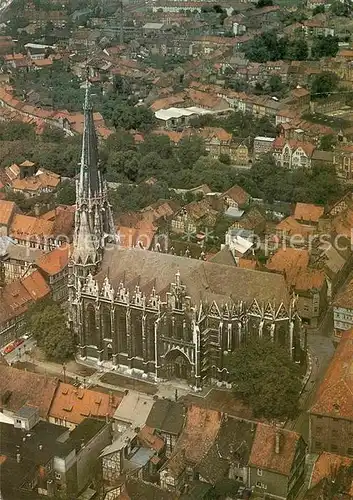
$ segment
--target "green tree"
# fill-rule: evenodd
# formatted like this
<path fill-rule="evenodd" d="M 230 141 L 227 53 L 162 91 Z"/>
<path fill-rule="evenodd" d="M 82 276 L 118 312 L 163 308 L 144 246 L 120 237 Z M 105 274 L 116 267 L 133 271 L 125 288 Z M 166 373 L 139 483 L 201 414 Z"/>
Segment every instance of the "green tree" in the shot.
<path fill-rule="evenodd" d="M 106 150 L 110 153 L 112 151 L 114 152 L 118 151 L 135 150 L 135 145 L 133 135 L 129 133 L 124 130 L 117 130 L 116 132 L 110 135 L 106 140 L 104 145 Z"/>
<path fill-rule="evenodd" d="M 268 86 L 271 93 L 273 93 L 280 92 L 283 88 L 283 84 L 281 78 L 277 75 L 271 75 L 267 83 Z"/>
<path fill-rule="evenodd" d="M 40 347 L 48 358 L 58 362 L 62 362 L 72 357 L 75 351 L 75 342 L 73 337 L 67 326 L 65 314 L 58 304 L 54 302 L 50 299 L 46 299 L 35 303 L 29 308 L 25 315 L 24 322 L 24 327 L 37 341 L 38 346 Z"/>
<path fill-rule="evenodd" d="M 330 9 L 332 13 L 336 16 L 343 16 L 347 17 L 351 14 L 352 8 L 351 2 L 346 0 L 343 1 L 337 0 L 330 4 Z"/>
<path fill-rule="evenodd" d="M 256 5 L 257 8 L 262 8 L 268 6 L 272 6 L 273 4 L 273 0 L 258 0 L 257 4 Z"/>
<path fill-rule="evenodd" d="M 246 57 L 252 61 L 259 62 L 265 62 L 268 60 L 276 60 L 283 59 L 285 55 L 288 41 L 286 38 L 279 39 L 275 31 L 268 31 L 256 37 L 248 43 L 245 49 Z"/>
<path fill-rule="evenodd" d="M 312 12 L 312 15 L 315 16 L 315 15 L 325 13 L 325 6 L 323 5 L 319 5 L 315 7 L 314 8 Z"/>
<path fill-rule="evenodd" d="M 139 148 L 139 152 L 144 155 L 151 153 L 156 153 L 163 159 L 168 159 L 172 157 L 174 151 L 174 147 L 169 137 L 165 135 L 150 134 L 145 137 L 144 141 Z"/>
<path fill-rule="evenodd" d="M 326 151 L 332 151 L 335 145 L 336 141 L 335 136 L 332 134 L 327 134 L 329 135 L 325 135 L 320 138 L 320 149 Z"/>
<path fill-rule="evenodd" d="M 231 163 L 231 159 L 229 155 L 230 154 L 221 153 L 219 157 L 219 161 L 224 164 L 226 165 L 230 165 Z"/>
<path fill-rule="evenodd" d="M 339 49 L 339 41 L 338 37 L 333 36 L 329 35 L 330 36 L 319 36 L 314 38 L 311 51 L 311 54 L 314 59 L 319 59 L 325 57 L 335 57 Z"/>
<path fill-rule="evenodd" d="M 57 204 L 70 205 L 74 205 L 76 200 L 76 192 L 75 183 L 71 181 L 67 180 L 62 182 L 59 187 L 56 194 L 56 200 Z"/>
<path fill-rule="evenodd" d="M 65 134 L 63 130 L 59 128 L 47 125 L 44 128 L 43 132 L 41 137 L 44 142 L 62 142 L 65 138 Z"/>
<path fill-rule="evenodd" d="M 298 35 L 294 40 L 292 40 L 287 44 L 285 58 L 292 61 L 299 60 L 306 60 L 308 57 L 308 45 L 306 41 L 303 37 Z"/>
<path fill-rule="evenodd" d="M 206 152 L 203 139 L 200 137 L 195 135 L 191 135 L 193 136 L 183 138 L 180 142 L 177 150 L 177 154 L 179 161 L 184 168 L 191 168 L 194 163 L 202 156 L 206 155 Z"/>
<path fill-rule="evenodd" d="M 238 349 L 227 358 L 227 365 L 234 392 L 250 405 L 256 417 L 262 417 L 269 420 L 293 418 L 297 415 L 301 385 L 300 369 L 290 358 L 285 348 L 267 339 L 260 340 L 256 339 Z"/>
<path fill-rule="evenodd" d="M 117 101 L 113 107 L 112 111 L 111 120 L 115 128 L 122 128 L 126 130 L 132 130 L 130 129 L 141 130 L 148 130 L 154 123 L 154 116 L 153 112 L 149 109 L 143 106 L 135 107 L 121 101 Z"/>
<path fill-rule="evenodd" d="M 312 98 L 317 99 L 329 96 L 328 95 L 332 92 L 336 90 L 339 81 L 339 77 L 335 74 L 330 72 L 324 72 L 319 74 L 314 77 L 311 84 L 311 94 Z"/>
<path fill-rule="evenodd" d="M 34 141 L 36 137 L 35 129 L 33 125 L 27 124 L 20 122 L 14 121 L 9 122 L 4 122 L 0 123 L 0 140 L 7 141 L 13 141 L 22 140 L 20 141 L 29 140 Z"/>

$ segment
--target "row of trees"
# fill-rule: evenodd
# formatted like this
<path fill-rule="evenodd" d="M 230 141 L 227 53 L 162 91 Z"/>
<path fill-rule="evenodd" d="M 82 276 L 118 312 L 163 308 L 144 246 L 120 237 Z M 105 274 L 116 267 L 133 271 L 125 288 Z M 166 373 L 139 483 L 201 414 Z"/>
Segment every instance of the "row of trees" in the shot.
<path fill-rule="evenodd" d="M 309 56 L 309 49 L 308 44 L 303 35 L 298 33 L 296 37 L 292 39 L 285 37 L 279 38 L 276 33 L 272 31 L 268 31 L 256 37 L 247 44 L 245 51 L 246 56 L 250 61 L 263 63 L 267 61 L 286 60 L 306 60 Z M 314 37 L 311 50 L 311 58 L 317 60 L 324 57 L 334 57 L 337 53 L 339 48 L 338 43 L 338 38 L 330 35 L 325 37 L 321 36 Z"/>
<path fill-rule="evenodd" d="M 148 203 L 155 201 L 155 197 L 170 197 L 169 188 L 189 189 L 206 182 L 214 191 L 224 191 L 235 184 L 241 184 L 253 197 L 260 197 L 270 201 L 275 199 L 290 202 L 328 203 L 338 198 L 342 192 L 333 167 L 323 167 L 290 171 L 276 165 L 271 155 L 264 157 L 247 170 L 239 172 L 230 165 L 230 158 L 224 154 L 217 160 L 207 155 L 204 142 L 200 136 L 183 137 L 176 148 L 166 135 L 146 134 L 145 139 L 140 145 L 136 145 L 131 134 L 121 130 L 111 135 L 101 147 L 101 164 L 109 181 L 132 186 L 130 191 L 124 188 L 115 197 L 117 210 L 132 209 L 139 204 L 135 201 L 130 206 L 124 205 L 126 199 L 138 200 L 139 197 Z M 0 142 L 3 166 L 28 159 L 64 176 L 74 177 L 78 170 L 81 144 L 80 137 L 64 138 L 58 130 L 47 129 L 42 137 L 36 137 L 31 126 L 13 123 L 0 125 L 0 136 L 7 139 Z M 242 132 L 255 134 L 270 135 L 275 132 L 272 125 L 265 120 L 252 121 L 241 113 L 232 113 L 222 123 L 226 129 L 238 136 Z M 74 203 L 74 192 L 71 183 L 63 183 L 57 196 L 61 203 Z M 143 187 L 143 197 L 134 185 L 141 183 L 151 177 L 155 177 L 159 183 L 153 188 Z M 332 137 L 323 143 L 326 150 L 332 149 Z M 23 209 L 27 208 L 28 200 L 15 199 L 19 204 L 24 203 Z M 17 140 L 21 133 L 26 140 Z M 34 199 L 29 202 L 35 203 Z"/>

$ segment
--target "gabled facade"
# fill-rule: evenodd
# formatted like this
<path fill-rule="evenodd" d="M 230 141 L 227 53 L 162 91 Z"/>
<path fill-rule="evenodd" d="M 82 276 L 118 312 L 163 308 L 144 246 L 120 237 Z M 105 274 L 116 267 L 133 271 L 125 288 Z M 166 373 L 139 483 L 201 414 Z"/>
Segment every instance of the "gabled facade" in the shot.
<path fill-rule="evenodd" d="M 296 141 L 293 140 L 285 141 L 283 145 L 281 144 L 276 144 L 281 141 L 276 141 L 273 143 L 274 151 L 273 155 L 277 163 L 284 168 L 291 169 L 289 170 L 300 168 L 307 168 L 311 167 L 312 155 L 316 147 L 309 143 Z"/>

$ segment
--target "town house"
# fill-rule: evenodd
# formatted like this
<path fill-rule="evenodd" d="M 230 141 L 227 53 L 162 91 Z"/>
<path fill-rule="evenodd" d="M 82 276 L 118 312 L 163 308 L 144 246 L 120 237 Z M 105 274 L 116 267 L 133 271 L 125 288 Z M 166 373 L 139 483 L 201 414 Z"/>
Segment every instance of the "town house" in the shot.
<path fill-rule="evenodd" d="M 175 448 L 176 445 L 183 428 L 186 410 L 183 404 L 166 399 L 158 399 L 154 404 L 148 417 L 146 423 L 147 426 L 156 429 L 157 433 L 163 438 L 166 444 L 166 456 L 170 457 Z"/>
<path fill-rule="evenodd" d="M 34 271 L 28 276 L 8 284 L 2 288 L 1 292 L 0 311 L 0 347 L 2 347 L 14 339 L 23 324 L 23 314 L 27 311 L 28 307 L 36 301 L 49 296 L 50 294 L 50 289 L 39 271 Z"/>
<path fill-rule="evenodd" d="M 306 444 L 298 433 L 258 422 L 256 430 L 249 460 L 249 486 L 255 489 L 255 492 L 259 493 L 267 497 L 286 500 L 294 500 L 303 484 L 305 471 Z"/>
<path fill-rule="evenodd" d="M 51 289 L 52 297 L 55 302 L 63 302 L 68 299 L 68 290 L 67 286 L 68 282 L 68 265 L 70 246 L 65 244 L 46 253 L 40 256 L 36 263 L 37 267 L 45 278 Z"/>
<path fill-rule="evenodd" d="M 348 457 L 353 457 L 353 394 L 351 389 L 353 386 L 353 374 L 350 368 L 353 355 L 353 330 L 344 332 L 328 368 L 326 374 L 317 391 L 314 402 L 309 411 L 309 449 L 310 453 L 318 453 L 325 451 Z"/>
<path fill-rule="evenodd" d="M 315 148 L 313 144 L 305 142 L 301 142 L 293 140 L 285 141 L 279 136 L 274 142 L 273 145 L 274 150 L 273 155 L 277 163 L 283 167 L 288 169 L 305 168 L 311 166 L 311 161 Z"/>
<path fill-rule="evenodd" d="M 324 271 L 317 269 L 311 269 L 309 266 L 310 258 L 309 251 L 305 249 L 287 248 L 280 248 L 269 260 L 266 265 L 267 269 L 274 272 L 279 272 L 283 274 L 288 284 L 295 292 L 298 296 L 298 310 L 303 322 L 312 327 L 317 327 L 323 314 L 326 310 L 327 304 L 327 285 Z"/>
<path fill-rule="evenodd" d="M 334 341 L 339 342 L 344 331 L 353 329 L 353 280 L 350 280 L 348 284 L 344 288 L 336 297 L 333 302 L 334 328 Z"/>

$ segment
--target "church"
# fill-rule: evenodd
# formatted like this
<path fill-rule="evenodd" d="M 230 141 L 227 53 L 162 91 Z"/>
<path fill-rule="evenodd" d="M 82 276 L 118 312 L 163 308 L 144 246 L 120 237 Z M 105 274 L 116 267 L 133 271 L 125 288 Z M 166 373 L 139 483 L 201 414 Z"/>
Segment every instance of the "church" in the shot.
<path fill-rule="evenodd" d="M 227 355 L 251 339 L 267 338 L 284 346 L 293 360 L 299 362 L 304 358 L 305 337 L 296 308 L 296 297 L 290 292 L 282 275 L 245 269 L 142 249 L 121 249 L 116 235 L 107 187 L 99 162 L 97 138 L 94 126 L 92 105 L 87 84 L 84 112 L 85 117 L 80 170 L 76 188 L 76 208 L 74 246 L 71 257 L 69 279 L 70 323 L 78 344 L 78 360 L 93 359 L 105 368 L 156 382 L 167 380 L 180 379 L 197 390 L 210 383 L 225 383 L 227 379 Z"/>

